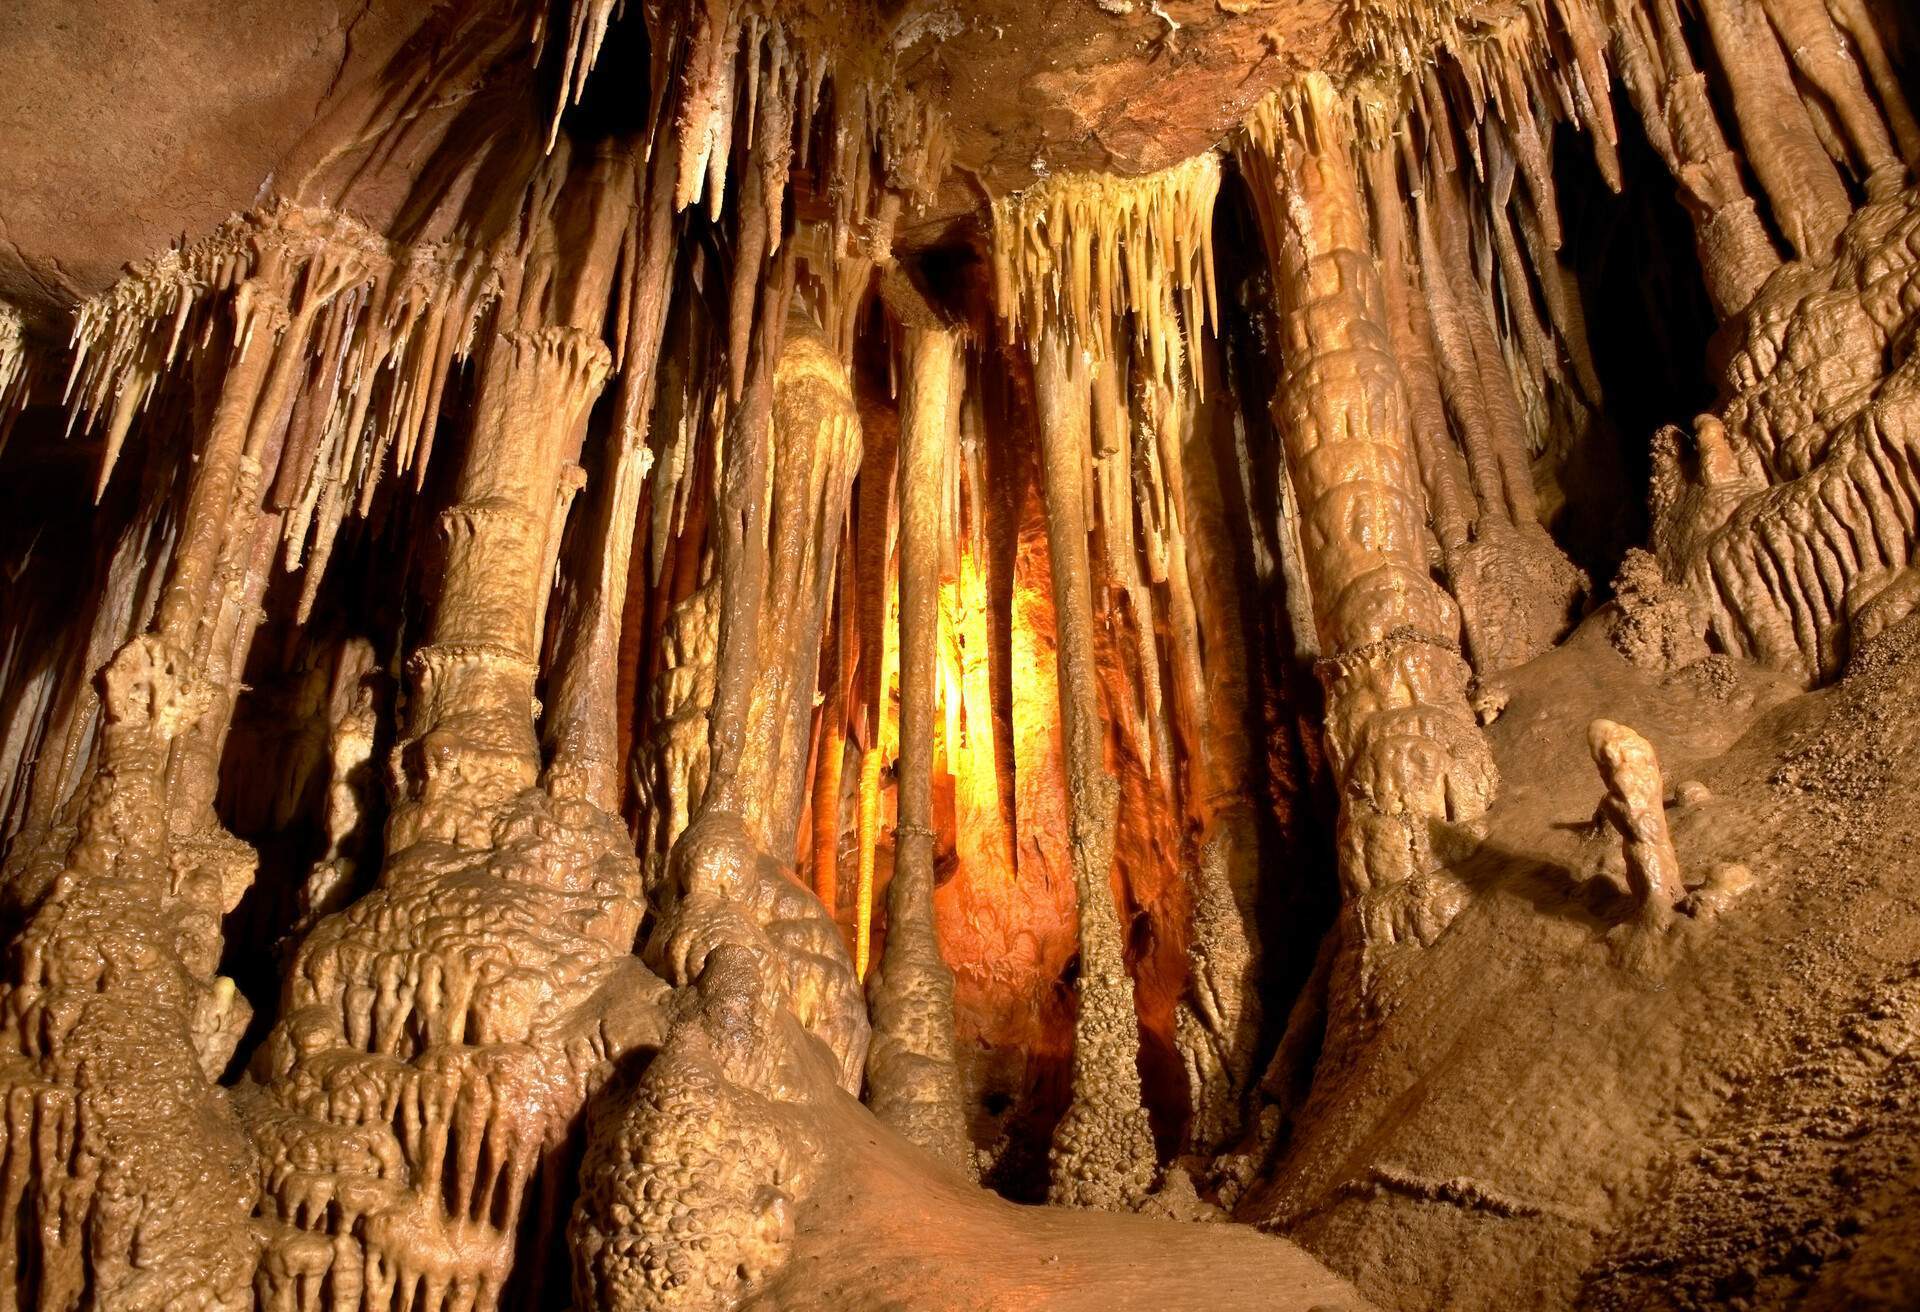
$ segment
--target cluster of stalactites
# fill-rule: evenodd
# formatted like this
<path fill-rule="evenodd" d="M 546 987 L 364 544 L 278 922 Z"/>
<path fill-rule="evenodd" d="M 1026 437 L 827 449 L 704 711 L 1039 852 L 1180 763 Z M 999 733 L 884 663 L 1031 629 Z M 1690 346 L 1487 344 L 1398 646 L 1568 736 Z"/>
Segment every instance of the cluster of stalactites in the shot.
<path fill-rule="evenodd" d="M 1757 201 L 1764 204 L 1791 257 L 1827 257 L 1848 209 L 1842 173 L 1862 179 L 1890 165 L 1920 162 L 1920 131 L 1866 0 L 1529 0 L 1516 6 L 1392 4 L 1366 25 L 1382 46 L 1356 62 L 1348 80 L 1361 141 L 1369 148 L 1410 136 L 1445 171 L 1470 164 L 1474 184 L 1504 208 L 1516 168 L 1527 193 L 1519 198 L 1554 250 L 1560 241 L 1550 153 L 1553 126 L 1561 121 L 1586 134 L 1601 176 L 1616 190 L 1622 185 L 1614 88 L 1617 83 L 1700 226 L 1724 208 Z M 1768 240 L 1708 243 L 1703 233 L 1703 258 L 1754 259 Z M 1740 160 L 1760 186 L 1749 196 Z M 1745 305 L 1720 303 L 1723 316 Z"/>
<path fill-rule="evenodd" d="M 134 424 L 200 351 L 226 350 L 233 365 L 255 351 L 286 353 L 279 372 L 293 381 L 287 437 L 271 494 L 285 515 L 282 537 L 289 569 L 310 558 L 324 565 L 345 515 L 367 513 L 384 470 L 410 475 L 419 487 L 431 453 L 440 400 L 450 371 L 472 350 L 476 326 L 499 289 L 490 264 L 449 246 L 400 248 L 334 212 L 279 203 L 253 215 L 233 217 L 207 238 L 136 265 L 106 293 L 83 304 L 77 313 L 64 392 L 71 428 L 99 428 L 105 440 L 95 495 L 103 494 Z M 230 337 L 221 310 L 256 277 L 273 286 L 302 330 L 292 336 L 269 315 L 247 316 Z M 311 606 L 319 569 L 310 574 L 301 614 Z"/>
<path fill-rule="evenodd" d="M 93 429 L 104 439 L 97 491 L 103 493 L 128 442 L 196 445 L 207 416 L 195 413 L 195 377 L 257 364 L 265 374 L 246 436 L 247 494 L 273 515 L 284 568 L 303 571 L 297 619 L 311 613 L 344 523 L 371 515 L 390 473 L 423 487 L 446 394 L 489 333 L 559 321 L 609 331 L 614 379 L 611 496 L 599 518 L 631 524 L 642 494 L 653 499 L 651 577 L 658 583 L 667 540 L 687 527 L 697 469 L 717 467 L 720 436 L 738 396 L 775 253 L 800 265 L 811 308 L 845 358 L 872 267 L 886 257 L 894 219 L 933 190 L 945 168 L 945 133 L 926 102 L 843 71 L 853 57 L 823 42 L 804 42 L 768 13 L 739 5 L 654 10 L 651 125 L 626 160 L 572 151 L 563 139 L 503 185 L 523 189 L 519 206 L 468 217 L 459 239 L 423 246 L 391 241 L 332 211 L 280 200 L 132 268 L 113 288 L 79 307 L 68 352 L 28 346 L 16 315 L 0 322 L 0 435 L 30 399 L 49 400 L 63 381 L 70 429 Z M 683 384 L 659 440 L 649 433 L 658 387 L 659 338 L 671 303 L 691 295 L 679 211 L 702 200 L 716 219 L 731 194 L 731 289 L 724 323 L 726 360 Z M 580 292 L 541 273 L 553 252 L 528 248 L 583 168 L 600 172 L 591 204 L 624 227 L 610 284 L 598 281 L 594 304 L 545 304 Z M 576 99 L 614 7 L 589 4 L 577 25 L 566 85 Z M 606 570 L 589 627 L 617 600 L 625 569 Z M 789 178 L 809 190 L 806 220 L 789 223 Z"/>
<path fill-rule="evenodd" d="M 4 446 L 9 421 L 26 386 L 28 361 L 23 321 L 18 311 L 0 301 L 0 448 Z"/>
<path fill-rule="evenodd" d="M 1694 221 L 1705 290 L 1722 319 L 1741 311 L 1782 258 L 1826 259 L 1850 209 L 1845 178 L 1862 180 L 1920 159 L 1920 132 L 1865 0 L 1552 0 L 1501 6 L 1365 0 L 1348 10 L 1349 58 L 1343 72 L 1357 152 L 1387 156 L 1402 207 L 1422 226 L 1453 227 L 1464 237 L 1455 251 L 1410 247 L 1425 262 L 1457 267 L 1479 284 L 1536 453 L 1601 405 L 1571 277 L 1559 262 L 1563 227 L 1553 157 L 1554 128 L 1561 122 L 1585 134 L 1600 176 L 1616 191 L 1623 186 L 1615 89 L 1619 86 Z M 1284 89 L 1257 108 L 1245 125 L 1245 138 L 1270 152 L 1295 91 Z"/>
<path fill-rule="evenodd" d="M 1406 244 L 1417 292 L 1432 300 L 1435 271 L 1450 274 L 1450 301 L 1471 286 L 1520 407 L 1529 451 L 1538 454 L 1568 420 L 1568 405 L 1583 413 L 1600 404 L 1585 332 L 1567 271 L 1559 264 L 1562 230 L 1552 159 L 1553 124 L 1560 120 L 1588 133 L 1601 175 L 1616 189 L 1620 184 L 1615 123 L 1601 21 L 1586 4 L 1555 0 L 1462 21 L 1459 12 L 1446 13 L 1427 34 L 1431 58 L 1376 60 L 1347 86 L 1344 108 L 1358 172 L 1376 192 L 1384 180 L 1399 194 L 1372 198 L 1377 247 Z M 1242 141 L 1257 152 L 1272 155 L 1289 123 L 1300 130 L 1299 86 L 1289 85 L 1259 104 L 1243 125 Z"/>
<path fill-rule="evenodd" d="M 817 39 L 765 0 L 721 0 L 711 4 L 663 7 L 648 15 L 653 27 L 652 122 L 670 123 L 679 147 L 672 186 L 676 210 L 704 202 L 717 220 L 730 186 L 742 190 L 732 153 L 741 146 L 757 157 L 769 255 L 781 245 L 781 205 L 790 165 L 815 170 L 829 182 L 836 253 L 870 235 L 863 230 L 878 217 L 887 189 L 928 196 L 945 172 L 945 139 L 940 123 L 921 99 L 882 81 L 851 74 L 859 43 L 840 31 L 831 42 Z M 559 95 L 549 126 L 549 146 L 557 138 L 563 112 L 582 97 L 610 26 L 625 10 L 624 0 L 571 0 Z M 537 55 L 547 42 L 546 6 L 534 15 L 533 44 Z M 826 157 L 812 159 L 816 120 L 831 105 L 833 116 L 819 135 Z M 762 137 L 769 148 L 753 150 Z"/>
<path fill-rule="evenodd" d="M 1131 179 L 1104 174 L 1060 174 L 992 203 L 996 301 L 1012 335 L 1033 342 L 1055 333 L 1101 361 L 1115 359 L 1114 337 L 1123 316 L 1131 316 L 1134 349 L 1160 379 L 1176 387 L 1184 374 L 1185 334 L 1197 333 L 1216 316 L 1211 219 L 1220 181 L 1220 158 L 1209 151 L 1157 173 Z"/>

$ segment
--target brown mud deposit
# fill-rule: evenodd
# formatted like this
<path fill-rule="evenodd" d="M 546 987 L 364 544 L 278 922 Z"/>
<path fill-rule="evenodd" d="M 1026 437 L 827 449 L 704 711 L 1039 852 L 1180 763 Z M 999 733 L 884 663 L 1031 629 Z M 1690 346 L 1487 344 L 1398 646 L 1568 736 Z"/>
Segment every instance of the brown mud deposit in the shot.
<path fill-rule="evenodd" d="M 733 0 L 26 4 L 0 59 L 0 1309 L 490 1312 L 494 1309 L 1910 1308 L 1920 1304 L 1920 557 L 1920 23 L 1896 0 Z"/>

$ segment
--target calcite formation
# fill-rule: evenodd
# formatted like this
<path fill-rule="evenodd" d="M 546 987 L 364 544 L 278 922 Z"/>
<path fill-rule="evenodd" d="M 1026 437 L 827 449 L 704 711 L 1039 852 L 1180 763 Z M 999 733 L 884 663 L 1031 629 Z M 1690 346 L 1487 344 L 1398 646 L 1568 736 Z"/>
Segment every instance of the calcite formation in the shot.
<path fill-rule="evenodd" d="M 1251 149 L 1264 157 L 1252 170 L 1269 251 L 1286 308 L 1280 336 L 1285 367 L 1274 403 L 1299 510 L 1328 700 L 1327 746 L 1342 795 L 1339 846 L 1344 879 L 1371 936 L 1432 938 L 1453 911 L 1449 892 L 1428 884 L 1433 865 L 1426 828 L 1430 820 L 1471 820 L 1484 811 L 1495 786 L 1492 767 L 1466 704 L 1467 668 L 1453 641 L 1459 627 L 1453 601 L 1422 569 L 1420 490 L 1405 388 L 1381 314 L 1384 304 L 1351 150 L 1352 131 L 1325 76 L 1308 76 L 1299 105 L 1274 107 L 1292 131 L 1261 123 Z"/>
<path fill-rule="evenodd" d="M 546 0 L 220 12 L 164 0 L 147 15 L 29 1 L 4 49 L 0 266 L 0 1309 L 1327 1308 L 1915 1305 L 1913 1001 L 1920 881 L 1897 792 L 1920 738 L 1910 686 L 1920 586 L 1920 130 L 1911 99 L 1920 23 L 1893 0 L 1075 0 L 1074 4 Z M 227 67 L 156 70 L 218 48 Z"/>

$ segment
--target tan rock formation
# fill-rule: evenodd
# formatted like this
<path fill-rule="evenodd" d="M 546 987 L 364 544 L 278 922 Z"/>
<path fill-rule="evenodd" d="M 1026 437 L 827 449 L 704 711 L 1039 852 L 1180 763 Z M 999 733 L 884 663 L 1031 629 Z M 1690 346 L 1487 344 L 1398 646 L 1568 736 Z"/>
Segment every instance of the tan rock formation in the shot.
<path fill-rule="evenodd" d="M 1920 827 L 1900 785 L 1920 768 L 1920 453 L 1919 19 L 1894 0 L 1118 0 L 955 4 L 740 0 L 227 5 L 24 0 L 0 53 L 0 645 L 0 1309 L 956 1308 L 1912 1307 Z"/>
<path fill-rule="evenodd" d="M 1664 786 L 1653 746 L 1632 730 L 1611 720 L 1595 719 L 1588 729 L 1589 749 L 1606 791 L 1598 813 L 1617 832 L 1623 845 L 1627 882 L 1642 922 L 1661 928 L 1671 919 L 1673 907 L 1686 895 L 1679 864 L 1665 816 Z"/>
<path fill-rule="evenodd" d="M 894 875 L 889 887 L 887 948 L 868 986 L 874 1033 L 867 1061 L 868 1103 L 882 1121 L 948 1164 L 967 1172 L 972 1166 L 955 1063 L 952 973 L 941 956 L 933 902 L 935 841 L 931 788 L 938 630 L 938 588 L 947 466 L 957 455 L 960 373 L 957 335 L 948 328 L 915 324 L 908 329 L 900 458 L 901 735 Z"/>
<path fill-rule="evenodd" d="M 1466 668 L 1456 651 L 1457 612 L 1450 598 L 1425 575 L 1422 502 L 1404 385 L 1383 317 L 1384 302 L 1351 154 L 1351 128 L 1328 80 L 1314 75 L 1286 119 L 1265 119 L 1247 153 L 1280 294 L 1284 359 L 1276 409 L 1301 518 L 1328 700 L 1328 743 L 1341 791 L 1341 878 L 1369 941 L 1431 940 L 1458 909 L 1458 895 L 1430 878 L 1436 866 L 1426 828 L 1431 821 L 1472 820 L 1488 805 L 1496 781 L 1465 700 Z"/>

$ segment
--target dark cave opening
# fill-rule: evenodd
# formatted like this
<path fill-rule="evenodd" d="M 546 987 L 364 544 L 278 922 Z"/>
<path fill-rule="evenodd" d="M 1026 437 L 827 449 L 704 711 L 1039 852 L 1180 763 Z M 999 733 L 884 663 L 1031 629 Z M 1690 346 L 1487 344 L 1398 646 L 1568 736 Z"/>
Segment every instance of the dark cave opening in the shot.
<path fill-rule="evenodd" d="M 1617 115 L 1622 189 L 1617 195 L 1604 182 L 1584 137 L 1563 124 L 1556 131 L 1553 155 L 1564 237 L 1559 258 L 1575 275 L 1602 396 L 1588 432 L 1572 434 L 1549 454 L 1562 503 L 1547 523 L 1557 542 L 1589 577 L 1596 600 L 1605 600 L 1624 551 L 1648 541 L 1647 495 L 1653 435 L 1665 424 L 1688 425 L 1716 399 L 1707 368 L 1709 344 L 1718 326 L 1702 280 L 1692 227 L 1664 163 L 1654 154 L 1638 115 Z"/>

